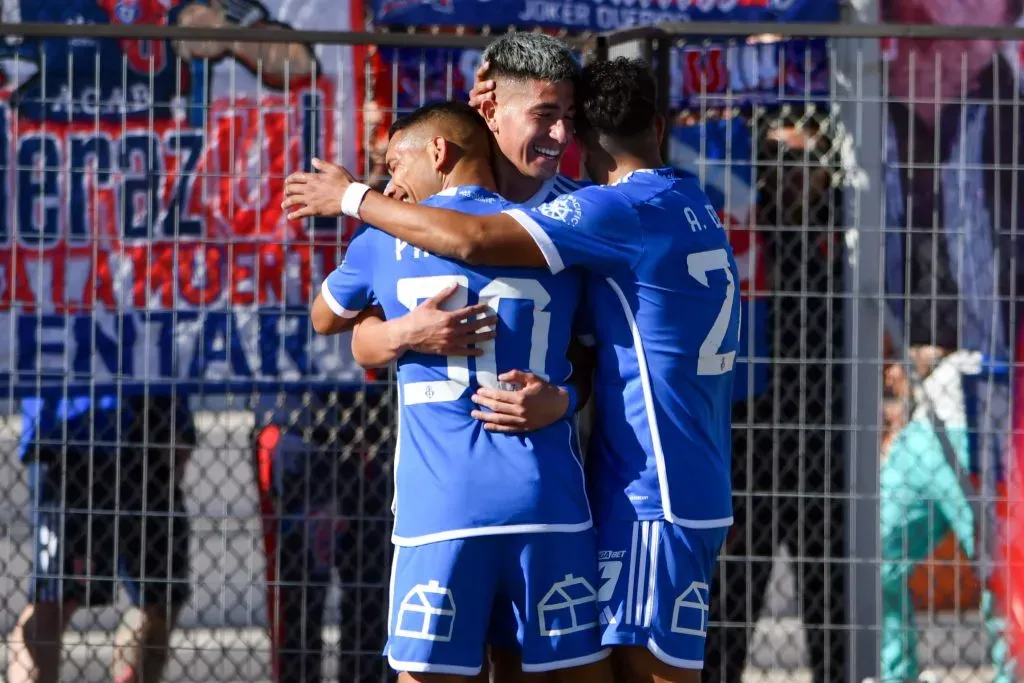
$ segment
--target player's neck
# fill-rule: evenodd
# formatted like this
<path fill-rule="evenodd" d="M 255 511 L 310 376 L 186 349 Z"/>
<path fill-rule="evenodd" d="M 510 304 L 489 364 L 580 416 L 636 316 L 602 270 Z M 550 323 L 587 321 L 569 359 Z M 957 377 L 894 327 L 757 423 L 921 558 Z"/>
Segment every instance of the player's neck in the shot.
<path fill-rule="evenodd" d="M 506 158 L 499 153 L 495 162 L 498 192 L 505 199 L 514 203 L 523 203 L 531 199 L 541 188 L 545 181 L 541 179 L 525 176 Z"/>
<path fill-rule="evenodd" d="M 486 161 L 480 160 L 465 159 L 458 162 L 449 174 L 444 178 L 443 189 L 468 185 L 478 186 L 493 192 L 497 192 L 497 185 L 494 178 L 494 174 L 490 166 Z"/>
<path fill-rule="evenodd" d="M 609 171 L 608 184 L 613 184 L 623 179 L 631 173 L 640 170 L 661 168 L 665 165 L 659 153 L 655 152 L 650 154 L 640 155 L 636 155 L 628 154 L 614 157 L 616 164 L 614 169 Z"/>

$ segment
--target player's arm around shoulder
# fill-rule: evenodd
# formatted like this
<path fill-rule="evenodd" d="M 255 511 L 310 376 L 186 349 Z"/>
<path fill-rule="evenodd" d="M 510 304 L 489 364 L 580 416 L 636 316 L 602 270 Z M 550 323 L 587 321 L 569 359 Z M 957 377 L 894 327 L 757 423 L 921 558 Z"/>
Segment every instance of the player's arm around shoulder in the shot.
<path fill-rule="evenodd" d="M 478 215 L 462 213 L 448 209 L 399 202 L 372 191 L 365 194 L 359 209 L 359 216 L 379 226 L 382 230 L 431 253 L 473 265 L 527 267 L 543 267 L 546 263 L 540 250 L 528 232 L 506 213 L 497 213 Z"/>
<path fill-rule="evenodd" d="M 555 273 L 574 265 L 606 274 L 624 267 L 631 268 L 638 262 L 642 251 L 642 227 L 637 213 L 630 199 L 616 188 L 609 186 L 588 186 L 567 194 L 563 194 L 546 203 L 531 209 L 519 208 L 507 211 L 531 237 L 543 255 L 550 270 Z"/>
<path fill-rule="evenodd" d="M 529 234 L 514 220 L 505 214 L 473 215 L 451 210 L 400 201 L 371 190 L 367 185 L 355 181 L 354 176 L 341 166 L 313 158 L 314 173 L 296 172 L 286 177 L 282 208 L 288 211 L 288 220 L 295 220 L 313 217 L 335 217 L 341 214 L 362 220 L 395 237 L 432 254 L 476 265 L 535 267 L 544 267 L 545 258 Z"/>

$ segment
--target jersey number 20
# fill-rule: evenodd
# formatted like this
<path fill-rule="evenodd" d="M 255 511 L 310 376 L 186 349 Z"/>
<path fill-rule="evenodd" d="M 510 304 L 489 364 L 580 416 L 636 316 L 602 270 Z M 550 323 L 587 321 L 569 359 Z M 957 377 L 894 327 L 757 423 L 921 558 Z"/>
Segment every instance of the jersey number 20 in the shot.
<path fill-rule="evenodd" d="M 523 300 L 533 302 L 533 324 L 531 335 L 529 370 L 546 380 L 546 363 L 551 315 L 546 309 L 552 297 L 538 281 L 524 278 L 496 278 L 480 289 L 478 297 L 496 316 L 502 299 Z M 453 401 L 459 399 L 470 385 L 469 358 L 449 356 L 447 360 L 447 381 L 410 382 L 402 386 L 403 403 L 407 405 Z M 443 304 L 444 310 L 455 310 L 468 305 L 468 278 L 463 275 L 442 275 L 399 279 L 397 283 L 397 298 L 407 308 L 411 310 L 424 300 L 436 295 L 453 284 L 458 284 L 459 288 Z M 498 388 L 498 371 L 495 350 L 495 340 L 478 345 L 483 353 L 476 357 L 476 378 L 479 385 L 491 388 Z"/>

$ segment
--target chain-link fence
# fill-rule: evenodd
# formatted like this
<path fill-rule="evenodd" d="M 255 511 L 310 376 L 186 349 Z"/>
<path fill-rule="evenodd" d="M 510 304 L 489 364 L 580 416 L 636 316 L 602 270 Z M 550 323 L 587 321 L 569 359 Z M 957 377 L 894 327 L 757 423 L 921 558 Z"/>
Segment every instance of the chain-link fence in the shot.
<path fill-rule="evenodd" d="M 165 680 L 313 680 L 382 681 L 388 676 L 381 656 L 387 612 L 392 415 L 388 374 L 366 375 L 353 365 L 346 341 L 316 339 L 305 319 L 311 294 L 341 256 L 351 225 L 331 221 L 289 225 L 278 210 L 284 176 L 318 156 L 343 162 L 379 184 L 387 126 L 395 114 L 437 99 L 465 98 L 485 37 L 281 32 L 279 28 L 193 29 L 183 20 L 172 26 L 4 26 L 2 129 L 0 135 L 1 366 L 9 415 L 0 428 L 7 460 L 0 466 L 5 662 L 14 679 L 25 635 L 64 680 L 100 680 L 159 669 L 161 636 L 176 615 Z M 890 42 L 885 27 L 807 27 L 811 41 L 766 39 L 791 27 L 726 25 L 636 32 L 576 43 L 588 59 L 635 49 L 655 59 L 671 116 L 665 148 L 674 164 L 697 172 L 729 226 L 743 278 L 746 363 L 737 378 L 734 451 L 736 522 L 723 551 L 710 617 L 707 668 L 709 680 L 852 680 L 881 670 L 904 680 L 921 669 L 954 680 L 991 680 L 1005 659 L 997 611 L 980 599 L 998 556 L 994 513 L 1013 414 L 1007 365 L 1015 358 L 1020 61 L 1004 50 L 1017 32 L 988 30 L 973 51 L 958 43 Z M 61 622 L 71 624 L 58 651 Z M 148 646 L 133 656 L 132 637 Z"/>

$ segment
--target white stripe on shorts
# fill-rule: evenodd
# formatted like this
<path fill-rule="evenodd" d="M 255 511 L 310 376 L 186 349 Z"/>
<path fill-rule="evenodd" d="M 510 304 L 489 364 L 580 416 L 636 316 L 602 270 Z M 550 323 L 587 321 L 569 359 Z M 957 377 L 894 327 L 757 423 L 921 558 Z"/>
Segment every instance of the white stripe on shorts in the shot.
<path fill-rule="evenodd" d="M 662 523 L 661 521 L 648 522 L 651 526 L 650 556 L 649 579 L 646 606 L 643 625 L 650 628 L 652 622 L 658 563 L 658 556 L 660 544 L 660 534 Z"/>
<path fill-rule="evenodd" d="M 625 623 L 628 625 L 632 623 L 632 608 L 634 596 L 634 585 L 636 570 L 636 563 L 639 527 L 639 523 L 635 522 L 633 524 L 632 541 L 630 555 L 630 561 L 629 576 L 627 586 L 627 595 L 624 607 L 624 613 Z"/>
<path fill-rule="evenodd" d="M 637 573 L 636 598 L 635 604 L 633 607 L 634 615 L 634 619 L 633 623 L 638 626 L 643 626 L 644 588 L 646 583 L 645 576 L 649 554 L 650 538 L 650 526 L 648 521 L 636 522 L 641 525 L 641 543 L 637 555 L 638 568 Z"/>

